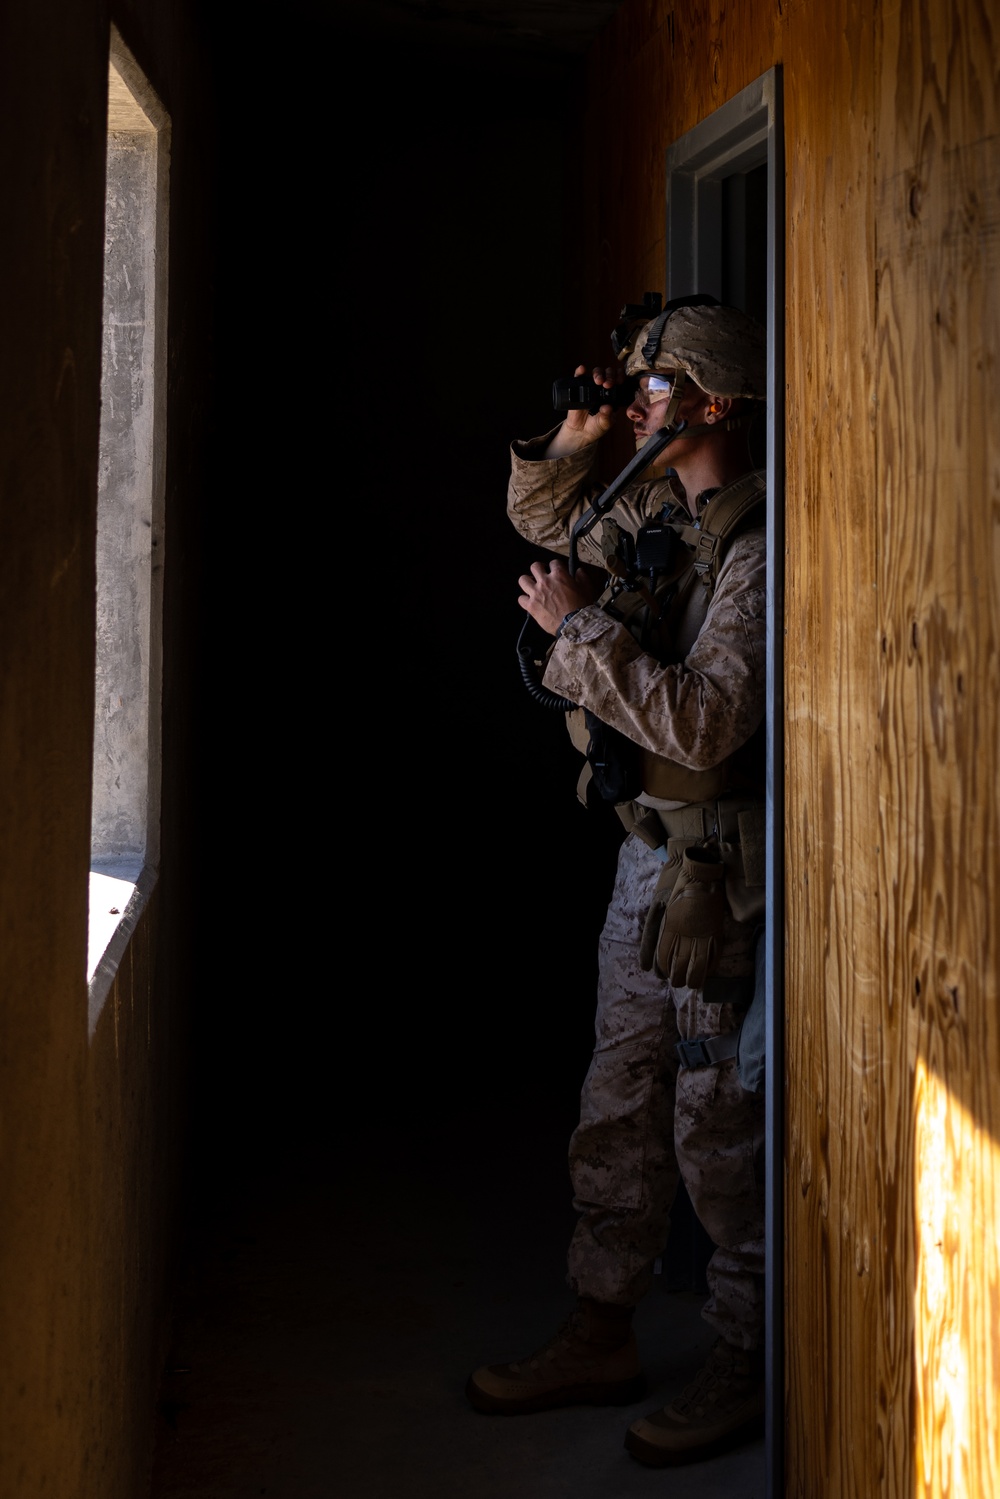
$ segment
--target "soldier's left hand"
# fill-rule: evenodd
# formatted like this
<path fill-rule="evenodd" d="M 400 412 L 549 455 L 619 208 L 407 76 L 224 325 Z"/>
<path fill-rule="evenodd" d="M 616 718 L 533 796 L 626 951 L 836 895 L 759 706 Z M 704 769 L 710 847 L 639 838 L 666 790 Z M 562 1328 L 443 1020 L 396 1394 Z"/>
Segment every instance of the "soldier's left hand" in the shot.
<path fill-rule="evenodd" d="M 530 572 L 521 576 L 518 581 L 522 594 L 517 601 L 547 633 L 554 636 L 566 614 L 595 600 L 599 591 L 587 572 L 571 575 L 567 563 L 561 558 L 555 558 L 547 564 L 543 561 L 532 562 Z"/>

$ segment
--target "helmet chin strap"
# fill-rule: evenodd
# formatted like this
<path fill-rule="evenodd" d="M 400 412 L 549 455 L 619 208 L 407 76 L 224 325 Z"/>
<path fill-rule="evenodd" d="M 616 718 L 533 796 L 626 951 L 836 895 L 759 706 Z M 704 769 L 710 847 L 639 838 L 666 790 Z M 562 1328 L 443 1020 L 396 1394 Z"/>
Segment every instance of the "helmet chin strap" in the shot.
<path fill-rule="evenodd" d="M 717 434 L 751 426 L 754 417 L 752 413 L 730 417 L 723 421 L 714 423 L 701 423 L 690 427 L 681 422 L 674 436 L 689 436 L 709 434 Z"/>

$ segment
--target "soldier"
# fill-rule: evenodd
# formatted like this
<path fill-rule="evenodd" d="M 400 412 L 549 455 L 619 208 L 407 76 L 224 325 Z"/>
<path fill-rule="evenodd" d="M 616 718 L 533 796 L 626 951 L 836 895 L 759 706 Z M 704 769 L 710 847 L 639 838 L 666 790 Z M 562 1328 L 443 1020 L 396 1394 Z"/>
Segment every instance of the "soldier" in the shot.
<path fill-rule="evenodd" d="M 766 566 L 763 473 L 752 469 L 747 429 L 766 392 L 764 330 L 744 313 L 706 298 L 681 299 L 643 325 L 618 354 L 639 386 L 627 412 L 639 448 L 662 432 L 668 445 L 605 512 L 594 506 L 603 489 L 593 479 L 599 443 L 615 422 L 614 386 L 622 380 L 621 363 L 591 372 L 610 399 L 597 410 L 575 409 L 547 436 L 513 443 L 507 514 L 523 537 L 557 555 L 519 578 L 521 605 L 546 635 L 543 689 L 565 702 L 574 741 L 587 755 L 579 793 L 613 800 L 627 831 L 600 940 L 596 1043 L 569 1152 L 577 1222 L 568 1253 L 568 1280 L 577 1301 L 557 1334 L 523 1360 L 476 1369 L 468 1381 L 467 1397 L 479 1412 L 513 1414 L 578 1403 L 629 1404 L 646 1388 L 631 1320 L 666 1243 L 678 1173 L 715 1248 L 707 1269 L 709 1297 L 702 1314 L 719 1334 L 706 1364 L 678 1398 L 630 1426 L 625 1445 L 636 1459 L 655 1467 L 704 1458 L 763 1430 L 763 1095 L 743 1086 L 737 1054 L 740 1025 L 754 992 L 755 947 L 763 924 L 763 770 Z M 609 584 L 598 597 L 593 569 Z"/>

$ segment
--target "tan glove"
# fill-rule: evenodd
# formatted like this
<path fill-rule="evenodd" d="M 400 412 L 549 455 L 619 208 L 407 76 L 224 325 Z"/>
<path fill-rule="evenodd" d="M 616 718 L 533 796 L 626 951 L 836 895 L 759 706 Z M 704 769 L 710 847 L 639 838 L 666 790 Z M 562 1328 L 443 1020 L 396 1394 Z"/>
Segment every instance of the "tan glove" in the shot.
<path fill-rule="evenodd" d="M 658 974 L 676 987 L 702 988 L 720 954 L 727 906 L 725 892 L 725 867 L 719 850 L 695 845 L 685 851 L 672 891 L 664 891 L 662 898 L 655 897 L 645 924 L 640 949 L 640 962 L 647 968 L 654 965 Z"/>
<path fill-rule="evenodd" d="M 694 840 L 669 839 L 667 844 L 668 856 L 659 877 L 644 924 L 640 944 L 639 958 L 641 967 L 646 971 L 655 970 L 656 952 L 664 909 L 673 889 L 679 874 L 685 849 L 693 844 Z"/>

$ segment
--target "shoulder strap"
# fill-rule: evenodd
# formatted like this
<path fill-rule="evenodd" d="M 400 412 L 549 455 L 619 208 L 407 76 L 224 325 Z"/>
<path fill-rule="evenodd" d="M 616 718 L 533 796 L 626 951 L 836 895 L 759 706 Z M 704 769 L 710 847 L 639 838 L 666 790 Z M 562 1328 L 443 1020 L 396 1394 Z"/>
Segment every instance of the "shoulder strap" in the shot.
<path fill-rule="evenodd" d="M 764 504 L 766 497 L 766 476 L 763 470 L 755 470 L 717 492 L 707 505 L 697 526 L 690 524 L 677 528 L 681 536 L 694 550 L 693 566 L 708 590 L 713 590 L 729 542 L 743 528 L 750 517 Z"/>

